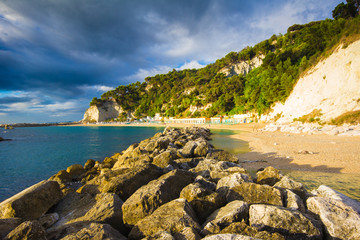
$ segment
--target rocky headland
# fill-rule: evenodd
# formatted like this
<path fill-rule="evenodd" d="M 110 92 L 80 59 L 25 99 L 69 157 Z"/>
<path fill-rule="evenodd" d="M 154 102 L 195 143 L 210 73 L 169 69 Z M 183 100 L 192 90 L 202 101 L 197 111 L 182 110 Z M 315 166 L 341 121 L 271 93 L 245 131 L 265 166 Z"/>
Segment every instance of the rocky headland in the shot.
<path fill-rule="evenodd" d="M 283 175 L 277 169 L 270 167 L 257 171 L 256 176 L 252 176 L 240 165 L 237 157 L 227 152 L 215 148 L 209 143 L 210 131 L 205 128 L 186 128 L 182 129 L 166 128 L 163 133 L 158 133 L 150 138 L 134 144 L 124 151 L 101 161 L 88 160 L 84 166 L 76 164 L 60 171 L 49 179 L 34 185 L 12 197 L 0 203 L 0 237 L 6 239 L 182 239 L 334 239 L 360 239 L 360 203 L 325 186 L 321 186 L 316 190 L 308 192 L 303 185 Z"/>

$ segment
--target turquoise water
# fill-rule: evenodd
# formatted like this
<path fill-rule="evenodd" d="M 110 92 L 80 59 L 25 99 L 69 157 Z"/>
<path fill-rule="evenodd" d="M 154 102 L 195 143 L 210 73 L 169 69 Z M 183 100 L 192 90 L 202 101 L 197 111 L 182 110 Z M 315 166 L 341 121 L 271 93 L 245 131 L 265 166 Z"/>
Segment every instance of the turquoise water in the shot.
<path fill-rule="evenodd" d="M 212 138 L 211 142 L 216 148 L 224 150 L 234 154 L 238 154 L 245 153 L 249 151 L 249 146 L 247 142 L 239 139 L 233 138 L 230 135 L 241 134 L 241 131 L 213 129 L 211 131 L 212 133 L 211 138 Z"/>
<path fill-rule="evenodd" d="M 5 199 L 34 184 L 49 177 L 73 164 L 84 164 L 88 159 L 101 160 L 125 149 L 131 144 L 152 136 L 157 132 L 163 131 L 163 127 L 113 127 L 109 126 L 103 127 L 81 127 L 59 126 L 57 127 L 47 127 L 17 128 L 10 130 L 0 129 L 0 136 L 4 138 L 13 139 L 12 141 L 6 141 L 0 142 L 0 202 Z"/>

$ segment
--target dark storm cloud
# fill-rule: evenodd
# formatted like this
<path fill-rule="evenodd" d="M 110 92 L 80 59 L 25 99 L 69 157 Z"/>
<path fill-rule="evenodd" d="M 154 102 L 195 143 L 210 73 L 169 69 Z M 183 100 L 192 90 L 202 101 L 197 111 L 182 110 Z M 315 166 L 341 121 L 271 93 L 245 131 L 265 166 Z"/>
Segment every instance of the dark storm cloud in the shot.
<path fill-rule="evenodd" d="M 207 0 L 189 1 L 124 1 L 64 0 L 60 1 L 38 0 L 27 1 L 19 0 L 1 1 L 7 8 L 0 19 L 5 30 L 0 43 L 0 51 L 1 75 L 0 84 L 3 89 L 20 89 L 59 88 L 76 93 L 79 85 L 90 85 L 98 83 L 113 85 L 114 78 L 134 71 L 133 62 L 140 62 L 144 60 L 135 54 L 138 50 L 154 44 L 154 26 L 144 18 L 149 13 L 153 11 L 160 15 L 170 23 L 175 20 L 190 25 L 199 19 L 211 3 Z M 14 21 L 6 21 L 6 14 L 11 14 L 22 19 Z"/>
<path fill-rule="evenodd" d="M 25 97 L 3 97 L 5 98 L 0 98 L 0 105 L 5 104 L 10 104 L 14 103 L 27 102 L 29 101 L 29 98 Z"/>

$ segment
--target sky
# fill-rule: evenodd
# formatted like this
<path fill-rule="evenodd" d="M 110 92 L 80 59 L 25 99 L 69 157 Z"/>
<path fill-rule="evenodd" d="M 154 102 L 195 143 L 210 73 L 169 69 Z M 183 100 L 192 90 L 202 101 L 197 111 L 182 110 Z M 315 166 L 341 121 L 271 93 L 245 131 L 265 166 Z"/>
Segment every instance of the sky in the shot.
<path fill-rule="evenodd" d="M 102 93 L 122 85 L 138 81 L 142 82 L 145 77 L 168 72 L 173 69 L 200 68 L 221 58 L 233 51 L 237 52 L 248 46 L 252 46 L 261 41 L 269 38 L 274 34 L 285 34 L 288 27 L 294 24 L 302 24 L 331 17 L 332 11 L 341 1 L 336 0 L 178 0 L 21 0 L 0 0 L 0 123 L 17 123 L 76 121 L 81 120 L 93 97 L 100 97 Z"/>

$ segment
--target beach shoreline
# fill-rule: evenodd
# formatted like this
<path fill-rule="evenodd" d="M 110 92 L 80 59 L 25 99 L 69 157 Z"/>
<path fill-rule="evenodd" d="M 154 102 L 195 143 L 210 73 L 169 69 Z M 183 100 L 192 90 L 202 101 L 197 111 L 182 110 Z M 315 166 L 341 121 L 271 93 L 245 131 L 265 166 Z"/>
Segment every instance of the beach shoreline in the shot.
<path fill-rule="evenodd" d="M 82 124 L 73 126 L 111 126 L 168 127 L 188 127 L 192 126 L 205 127 L 212 129 L 221 129 L 239 131 L 241 132 L 230 135 L 230 137 L 246 141 L 249 145 L 250 150 L 248 153 L 238 154 L 241 164 L 248 169 L 258 169 L 263 167 L 272 166 L 279 169 L 335 173 L 345 173 L 358 174 L 360 171 L 360 136 L 334 136 L 323 134 L 312 135 L 280 132 L 270 132 L 260 131 L 266 124 L 254 123 L 227 125 L 201 124 L 164 124 L 144 123 L 142 124 L 98 124 L 90 125 Z"/>

